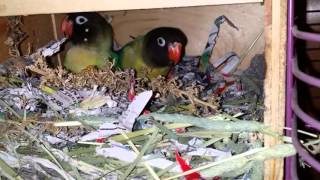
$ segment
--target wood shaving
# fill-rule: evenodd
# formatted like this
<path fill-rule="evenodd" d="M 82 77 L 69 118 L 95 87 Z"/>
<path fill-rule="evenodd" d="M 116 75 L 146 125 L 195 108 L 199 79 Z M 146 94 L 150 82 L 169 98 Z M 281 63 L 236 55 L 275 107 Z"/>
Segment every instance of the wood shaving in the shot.
<path fill-rule="evenodd" d="M 183 83 L 182 85 L 177 79 L 173 79 L 167 82 L 165 78 L 163 77 L 159 77 L 151 81 L 151 86 L 153 91 L 159 92 L 162 96 L 164 98 L 168 96 L 169 95 L 174 95 L 175 97 L 186 98 L 190 101 L 193 106 L 193 113 L 197 113 L 197 108 L 198 106 L 206 108 L 210 108 L 212 110 L 217 111 L 219 107 L 218 98 L 213 95 L 212 96 L 208 98 L 208 102 L 205 101 L 200 98 L 200 92 L 203 88 L 194 84 L 188 87 L 183 87 Z"/>
<path fill-rule="evenodd" d="M 60 87 L 72 89 L 76 89 L 91 88 L 95 86 L 101 86 L 107 87 L 109 92 L 112 92 L 116 94 L 123 93 L 127 92 L 129 79 L 129 76 L 127 72 L 113 71 L 113 65 L 110 61 L 104 68 L 100 69 L 93 67 L 89 67 L 80 73 L 76 74 L 70 72 L 62 68 L 58 68 L 54 69 L 49 67 L 43 58 L 38 57 L 34 65 L 28 66 L 27 69 L 42 76 L 40 85 L 44 85 L 46 86 L 60 88 Z"/>
<path fill-rule="evenodd" d="M 22 20 L 21 16 L 12 16 L 7 18 L 8 21 L 7 26 L 8 27 L 7 32 L 7 36 L 8 36 L 5 42 L 4 42 L 9 48 L 9 55 L 15 57 L 21 56 L 20 48 L 20 44 L 27 38 L 27 34 L 22 30 Z"/>
<path fill-rule="evenodd" d="M 64 69 L 60 68 L 53 69 L 49 67 L 43 58 L 38 57 L 34 65 L 27 66 L 27 69 L 40 75 L 41 75 L 41 85 L 58 88 L 76 89 L 91 88 L 95 86 L 106 87 L 108 88 L 108 92 L 117 95 L 127 93 L 129 86 L 130 78 L 129 71 L 115 71 L 111 62 L 110 62 L 103 68 L 98 69 L 94 67 L 90 67 L 77 74 L 71 73 Z M 204 88 L 193 83 L 191 86 L 185 87 L 183 83 L 178 80 L 177 78 L 167 81 L 165 77 L 159 75 L 159 77 L 151 80 L 144 78 L 137 78 L 135 88 L 138 93 L 151 88 L 155 92 L 160 92 L 162 100 L 171 95 L 178 98 L 188 99 L 194 108 L 192 110 L 196 115 L 198 107 L 204 108 L 207 112 L 211 111 L 216 112 L 219 107 L 218 98 L 213 95 L 203 100 L 200 95 Z"/>

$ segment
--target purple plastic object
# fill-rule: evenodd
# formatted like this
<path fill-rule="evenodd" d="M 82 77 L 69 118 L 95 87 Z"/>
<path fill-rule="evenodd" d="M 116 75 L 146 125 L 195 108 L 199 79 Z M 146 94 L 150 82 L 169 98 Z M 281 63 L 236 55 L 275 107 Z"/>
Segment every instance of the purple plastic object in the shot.
<path fill-rule="evenodd" d="M 297 150 L 298 154 L 308 163 L 315 169 L 320 172 L 320 163 L 303 147 L 299 141 L 297 131 L 298 117 L 305 123 L 316 129 L 320 132 L 320 122 L 307 114 L 299 106 L 297 100 L 297 92 L 296 87 L 293 86 L 294 82 L 294 77 L 312 86 L 320 88 L 320 79 L 316 78 L 305 73 L 301 71 L 298 66 L 298 60 L 295 55 L 294 36 L 299 39 L 307 41 L 311 41 L 320 42 L 320 34 L 301 31 L 294 25 L 294 0 L 288 0 L 288 25 L 287 58 L 286 85 L 287 83 L 286 92 L 286 127 L 292 127 L 292 140 L 294 145 Z M 293 157 L 286 160 L 285 174 L 286 180 L 298 179 L 297 172 L 297 157 Z M 286 133 L 288 136 L 289 134 L 287 131 Z"/>
<path fill-rule="evenodd" d="M 292 101 L 292 107 L 294 111 L 296 116 L 298 117 L 306 123 L 311 125 L 311 127 L 318 130 L 318 132 L 320 128 L 320 124 L 317 120 L 310 116 L 306 113 L 298 106 L 296 101 Z"/>
<path fill-rule="evenodd" d="M 292 66 L 292 72 L 296 78 L 312 86 L 314 86 L 320 88 L 320 79 L 316 78 L 305 73 L 301 71 L 298 67 L 298 61 L 296 57 L 296 55 L 293 59 Z"/>
<path fill-rule="evenodd" d="M 287 59 L 286 80 L 286 113 L 285 111 L 286 117 L 286 127 L 292 127 L 292 117 L 293 113 L 291 107 L 291 101 L 293 84 L 292 65 L 292 61 L 294 54 L 294 43 L 293 39 L 292 28 L 294 24 L 294 1 L 292 0 L 288 0 L 288 5 L 287 35 Z M 297 174 L 292 169 L 296 166 L 293 160 L 296 157 L 290 157 L 285 159 L 285 179 L 287 180 L 291 180 L 291 174 Z M 291 132 L 289 131 L 284 132 L 287 136 L 291 136 Z"/>
<path fill-rule="evenodd" d="M 297 100 L 297 94 L 295 93 L 293 93 L 292 100 L 292 107 L 293 111 L 297 117 L 298 117 L 304 122 L 310 125 L 312 126 L 310 127 L 317 129 L 319 132 L 320 130 L 320 121 L 318 121 L 303 111 L 299 106 Z M 293 123 L 295 123 L 294 121 Z"/>
<path fill-rule="evenodd" d="M 316 33 L 305 32 L 303 31 L 298 30 L 297 26 L 295 26 L 292 28 L 292 32 L 293 34 L 296 38 L 308 41 L 311 41 L 320 42 L 320 34 Z"/>
<path fill-rule="evenodd" d="M 318 171 L 320 172 L 320 163 L 303 147 L 299 141 L 297 131 L 297 123 L 298 119 L 297 116 L 305 122 L 306 122 L 312 126 L 314 128 L 320 128 L 320 123 L 316 121 L 308 115 L 301 110 L 297 103 L 297 91 L 295 87 L 294 86 L 293 95 L 293 99 L 292 104 L 294 111 L 297 115 L 296 117 L 295 114 L 292 121 L 293 123 L 292 140 L 293 144 L 295 147 L 300 156 L 314 168 Z"/>
<path fill-rule="evenodd" d="M 303 159 L 304 160 L 315 169 L 320 172 L 320 163 L 303 147 L 299 141 L 297 133 L 297 131 L 293 131 L 292 134 L 292 140 L 293 144 L 295 147 L 298 153 Z M 293 128 L 296 129 L 297 129 L 297 119 L 298 118 L 294 117 L 293 122 Z"/>

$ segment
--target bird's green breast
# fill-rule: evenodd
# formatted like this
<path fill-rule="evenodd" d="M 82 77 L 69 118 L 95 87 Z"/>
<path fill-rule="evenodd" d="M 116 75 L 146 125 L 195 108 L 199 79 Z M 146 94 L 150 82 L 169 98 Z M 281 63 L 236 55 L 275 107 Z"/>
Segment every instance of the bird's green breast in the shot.
<path fill-rule="evenodd" d="M 105 50 L 106 51 L 96 50 L 95 48 L 91 48 L 80 46 L 75 46 L 68 50 L 68 51 L 64 60 L 64 66 L 71 71 L 75 73 L 78 73 L 89 66 L 94 66 L 101 67 L 105 65 L 110 54 L 109 52 Z"/>
<path fill-rule="evenodd" d="M 137 75 L 138 77 L 142 77 L 147 74 L 148 78 L 154 78 L 160 75 L 165 75 L 168 73 L 169 67 L 154 67 L 148 63 L 147 65 L 147 61 L 151 62 L 151 60 L 143 58 L 143 49 L 144 51 L 143 44 L 143 37 L 138 37 L 137 39 L 123 47 L 123 48 L 120 53 L 119 62 L 120 66 L 122 69 L 133 68 L 137 71 Z"/>
<path fill-rule="evenodd" d="M 97 40 L 92 43 L 73 44 L 73 45 L 68 51 L 65 57 L 64 62 L 64 67 L 71 71 L 75 73 L 78 73 L 85 69 L 89 66 L 96 66 L 100 68 L 106 64 L 112 52 L 112 33 L 111 29 L 105 29 L 104 33 L 98 35 Z"/>

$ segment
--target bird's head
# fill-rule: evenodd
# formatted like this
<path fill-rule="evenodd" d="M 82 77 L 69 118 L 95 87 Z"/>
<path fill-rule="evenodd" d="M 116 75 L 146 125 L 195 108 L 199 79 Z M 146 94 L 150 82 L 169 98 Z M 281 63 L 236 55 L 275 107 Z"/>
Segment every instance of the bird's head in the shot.
<path fill-rule="evenodd" d="M 61 30 L 65 37 L 69 38 L 74 44 L 89 44 L 94 42 L 104 33 L 106 33 L 106 29 L 110 29 L 112 30 L 111 26 L 100 14 L 93 12 L 84 12 L 82 13 L 71 13 L 66 16 L 63 20 L 61 26 Z"/>
<path fill-rule="evenodd" d="M 185 47 L 187 43 L 187 38 L 186 36 L 180 29 L 171 27 L 160 27 L 155 29 L 154 29 L 147 33 L 145 38 L 146 44 L 145 42 L 146 53 L 151 57 L 154 64 L 154 65 L 161 66 L 166 66 L 171 64 L 175 64 L 179 63 L 181 59 L 185 52 Z"/>

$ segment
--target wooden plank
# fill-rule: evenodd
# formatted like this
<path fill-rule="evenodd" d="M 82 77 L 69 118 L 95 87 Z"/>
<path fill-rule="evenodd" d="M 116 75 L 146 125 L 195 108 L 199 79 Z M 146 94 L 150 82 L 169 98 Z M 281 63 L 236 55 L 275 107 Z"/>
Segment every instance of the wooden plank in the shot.
<path fill-rule="evenodd" d="M 22 30 L 27 33 L 28 37 L 21 43 L 20 49 L 22 54 L 24 55 L 28 54 L 30 50 L 33 51 L 45 45 L 51 41 L 52 40 L 54 40 L 52 27 L 51 20 L 49 15 L 43 15 L 39 16 L 37 15 L 35 16 L 27 16 L 23 17 L 23 21 Z M 7 37 L 6 29 L 6 25 L 7 21 L 5 17 L 0 17 L 0 63 L 9 57 L 8 50 L 7 46 L 3 43 L 4 41 Z"/>
<path fill-rule="evenodd" d="M 72 12 L 93 11 L 107 11 L 122 10 L 143 9 L 160 8 L 179 7 L 196 6 L 213 5 L 226 4 L 245 3 L 262 2 L 262 0 L 187 0 L 189 1 L 183 0 L 122 0 L 69 0 L 8 0 L 0 0 L 0 16 L 21 15 L 39 14 L 62 13 Z"/>
<path fill-rule="evenodd" d="M 265 116 L 264 120 L 266 124 L 271 128 L 276 131 L 282 132 L 279 127 L 284 127 L 285 117 L 285 76 L 286 48 L 286 38 L 287 6 L 287 1 L 271 0 L 266 0 L 265 3 L 266 13 L 265 20 L 265 28 L 266 50 L 265 48 L 267 67 L 265 83 Z M 265 166 L 265 180 L 278 180 L 283 179 L 284 163 L 283 159 L 272 160 L 266 161 Z M 269 136 L 265 136 L 265 146 L 271 146 L 280 142 L 276 139 Z"/>
<path fill-rule="evenodd" d="M 9 56 L 8 51 L 9 53 L 8 47 L 3 43 L 6 41 L 7 37 L 7 23 L 6 18 L 0 18 L 0 62 L 1 64 L 2 60 L 7 59 Z"/>
<path fill-rule="evenodd" d="M 259 3 L 255 3 L 251 4 L 225 5 L 215 6 L 197 7 L 177 8 L 161 9 L 139 10 L 108 12 L 102 14 L 107 14 L 112 16 L 112 24 L 115 34 L 115 39 L 122 45 L 131 40 L 130 36 L 135 36 L 142 35 L 153 28 L 161 26 L 168 26 L 177 27 L 184 31 L 188 38 L 188 42 L 186 52 L 189 55 L 200 55 L 205 47 L 209 32 L 215 19 L 216 18 L 221 15 L 226 15 L 235 25 L 239 27 L 239 31 L 231 27 L 225 22 L 221 27 L 221 28 L 216 47 L 215 47 L 211 61 L 214 61 L 228 52 L 233 51 L 241 55 L 263 29 L 264 17 L 264 7 Z M 252 58 L 256 54 L 263 53 L 264 49 L 264 38 L 261 38 L 257 43 L 248 56 L 245 58 L 240 67 L 242 69 L 248 67 Z"/>

